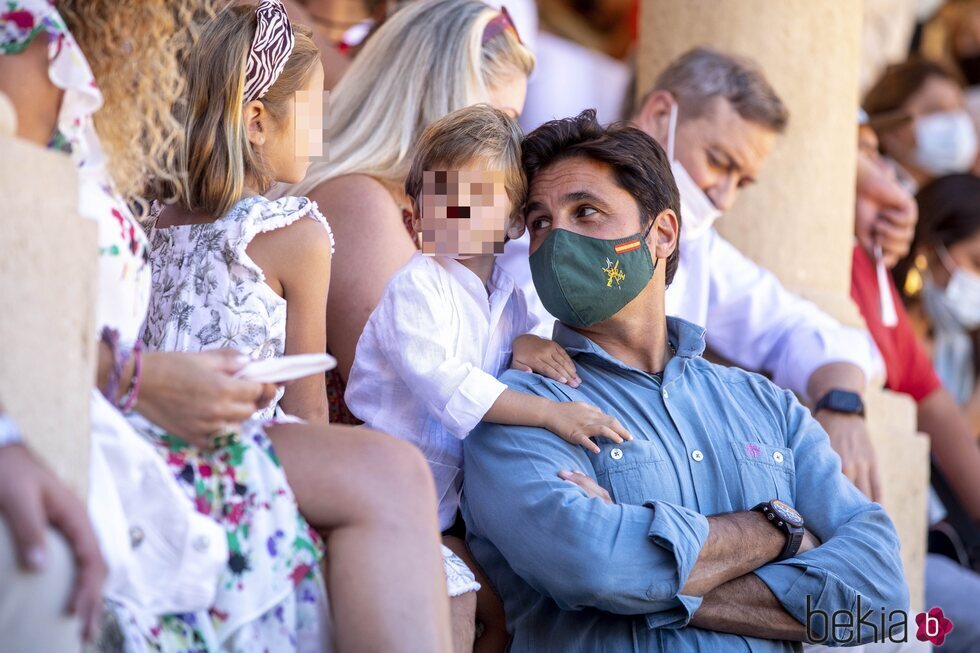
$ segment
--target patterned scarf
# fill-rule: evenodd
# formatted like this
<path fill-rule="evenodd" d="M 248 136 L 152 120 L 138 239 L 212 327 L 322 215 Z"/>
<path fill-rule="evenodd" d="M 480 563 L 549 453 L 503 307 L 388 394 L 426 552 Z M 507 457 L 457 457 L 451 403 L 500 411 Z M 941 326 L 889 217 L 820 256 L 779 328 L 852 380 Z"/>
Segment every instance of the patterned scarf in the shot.
<path fill-rule="evenodd" d="M 245 79 L 244 104 L 264 97 L 281 73 L 292 52 L 295 40 L 287 14 L 280 0 L 261 0 L 256 11 L 258 24 L 248 56 Z"/>

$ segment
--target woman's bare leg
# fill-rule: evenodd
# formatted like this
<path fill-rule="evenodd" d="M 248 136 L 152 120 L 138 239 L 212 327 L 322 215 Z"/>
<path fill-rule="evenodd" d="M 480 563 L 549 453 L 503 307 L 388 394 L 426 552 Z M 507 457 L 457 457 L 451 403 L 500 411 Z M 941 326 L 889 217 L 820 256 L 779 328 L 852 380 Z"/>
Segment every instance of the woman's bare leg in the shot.
<path fill-rule="evenodd" d="M 451 649 L 449 607 L 440 549 L 434 486 L 428 466 L 416 448 L 397 439 L 371 431 L 340 426 L 282 425 L 267 429 L 304 517 L 326 537 L 330 560 L 327 582 L 334 619 L 334 640 L 339 651 L 416 652 L 450 653 Z"/>

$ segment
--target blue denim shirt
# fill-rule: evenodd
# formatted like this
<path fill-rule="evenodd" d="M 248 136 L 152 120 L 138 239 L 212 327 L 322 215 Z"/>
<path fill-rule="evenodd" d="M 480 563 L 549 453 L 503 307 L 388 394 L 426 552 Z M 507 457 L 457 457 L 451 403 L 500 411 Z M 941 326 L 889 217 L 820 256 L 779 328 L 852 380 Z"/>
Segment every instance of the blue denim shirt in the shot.
<path fill-rule="evenodd" d="M 907 609 L 908 599 L 895 529 L 881 506 L 868 500 L 841 474 L 840 461 L 823 430 L 792 394 L 758 375 L 704 361 L 704 330 L 683 320 L 667 318 L 668 338 L 676 350 L 661 378 L 626 365 L 583 336 L 559 324 L 554 339 L 571 354 L 583 383 L 576 389 L 530 373 L 508 370 L 500 378 L 512 389 L 558 401 L 586 401 L 617 417 L 636 439 L 620 445 L 599 438 L 599 455 L 571 445 L 544 429 L 482 423 L 464 442 L 464 513 L 471 551 L 503 599 L 514 652 L 780 651 L 794 650 L 794 644 L 715 632 L 686 626 L 702 602 L 700 597 L 680 594 L 709 532 L 706 516 L 747 509 L 776 497 L 795 506 L 823 545 L 796 557 L 759 568 L 756 572 L 791 616 L 805 624 L 808 595 L 811 610 L 852 610 L 861 594 L 862 610 Z M 555 475 L 561 469 L 578 469 L 594 477 L 612 496 L 615 506 L 593 497 Z"/>

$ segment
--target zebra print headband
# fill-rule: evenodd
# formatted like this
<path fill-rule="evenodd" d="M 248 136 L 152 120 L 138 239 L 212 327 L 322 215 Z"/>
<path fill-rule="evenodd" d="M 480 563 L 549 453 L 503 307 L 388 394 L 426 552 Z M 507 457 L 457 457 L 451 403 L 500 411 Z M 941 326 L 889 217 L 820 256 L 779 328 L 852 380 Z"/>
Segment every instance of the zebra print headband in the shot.
<path fill-rule="evenodd" d="M 295 39 L 286 11 L 280 0 L 261 0 L 256 9 L 257 26 L 246 64 L 244 99 L 245 104 L 264 97 L 281 73 L 293 50 Z"/>

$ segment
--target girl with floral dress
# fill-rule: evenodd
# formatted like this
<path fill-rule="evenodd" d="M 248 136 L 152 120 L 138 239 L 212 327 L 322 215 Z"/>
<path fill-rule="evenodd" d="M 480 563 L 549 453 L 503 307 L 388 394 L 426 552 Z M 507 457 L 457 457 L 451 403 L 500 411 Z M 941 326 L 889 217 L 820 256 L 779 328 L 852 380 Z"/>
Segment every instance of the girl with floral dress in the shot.
<path fill-rule="evenodd" d="M 312 139 L 299 125 L 308 124 L 322 105 L 323 67 L 308 29 L 293 29 L 279 0 L 222 12 L 206 25 L 189 57 L 184 126 L 188 138 L 177 163 L 187 176 L 176 193 L 176 204 L 163 210 L 150 234 L 153 281 L 150 305 L 142 342 L 151 350 L 192 351 L 232 347 L 255 359 L 325 351 L 326 302 L 332 249 L 331 230 L 313 202 L 304 197 L 284 197 L 271 202 L 260 195 L 274 182 L 302 180 L 310 159 L 297 151 L 297 141 Z M 258 417 L 270 419 L 277 404 L 286 412 L 311 422 L 326 422 L 327 410 L 324 377 L 318 374 L 290 383 Z"/>
<path fill-rule="evenodd" d="M 415 481 L 426 468 L 400 445 L 380 435 L 298 425 L 245 428 L 217 448 L 209 434 L 249 416 L 271 399 L 274 388 L 232 377 L 243 364 L 232 349 L 199 353 L 141 352 L 137 338 L 150 292 L 149 246 L 119 189 L 132 193 L 167 175 L 167 151 L 183 142 L 182 133 L 167 132 L 167 121 L 153 119 L 168 113 L 180 84 L 176 38 L 189 27 L 187 19 L 208 10 L 209 0 L 173 0 L 153 5 L 112 0 L 59 0 L 57 8 L 46 0 L 6 0 L 0 14 L 0 55 L 0 90 L 9 94 L 25 128 L 21 136 L 70 153 L 79 170 L 80 213 L 99 222 L 98 322 L 116 334 L 112 345 L 100 344 L 98 389 L 92 400 L 92 453 L 89 510 L 110 573 L 103 592 L 116 628 L 103 628 L 102 649 L 132 651 L 311 651 L 327 649 L 325 595 L 319 566 L 322 545 L 297 510 L 297 501 L 283 471 L 287 470 L 307 513 L 327 537 L 336 567 L 363 569 L 355 584 L 339 573 L 327 581 L 335 598 L 331 636 L 340 648 L 359 642 L 379 651 L 448 650 L 448 610 L 438 576 L 439 563 L 432 489 Z M 43 38 L 49 60 L 46 72 L 6 62 L 33 61 L 26 52 Z M 100 79 L 109 81 L 103 109 L 92 119 L 104 101 L 88 64 L 57 10 L 63 10 Z M 394 536 L 407 552 L 407 559 L 378 557 Z M 55 137 L 39 136 L 46 115 L 57 116 L 46 129 Z M 395 610 L 402 601 L 414 607 L 411 616 Z M 137 81 L 117 73 L 124 67 L 139 74 Z M 280 453 L 273 451 L 266 433 L 274 434 Z M 22 87 L 37 89 L 29 98 L 15 91 Z M 99 141 L 104 129 L 107 136 L 105 155 Z M 143 145 L 136 155 L 131 144 L 138 138 Z M 368 467 L 385 470 L 379 477 L 368 473 Z"/>
<path fill-rule="evenodd" d="M 323 72 L 319 54 L 307 30 L 292 27 L 279 0 L 265 0 L 257 6 L 229 7 L 206 24 L 189 55 L 183 120 L 186 141 L 177 161 L 186 176 L 175 189 L 177 203 L 162 210 L 149 235 L 153 285 L 141 341 L 148 351 L 196 352 L 230 347 L 253 359 L 325 351 L 326 298 L 332 242 L 326 221 L 309 199 L 288 196 L 272 202 L 258 194 L 275 181 L 297 182 L 305 174 L 306 162 L 296 154 L 297 95 L 305 93 L 312 99 L 322 97 Z M 233 632 L 241 647 L 248 640 L 276 641 L 278 633 L 285 637 L 273 651 L 295 640 L 301 648 L 321 646 L 325 597 L 318 565 L 324 551 L 318 536 L 298 515 L 278 460 L 263 427 L 279 404 L 286 412 L 309 421 L 326 421 L 324 377 L 316 374 L 277 391 L 274 401 L 242 425 L 229 425 L 218 450 L 205 453 L 147 423 L 138 426 L 167 451 L 168 459 L 200 511 L 218 521 L 227 530 L 230 556 L 209 621 L 222 641 Z"/>

